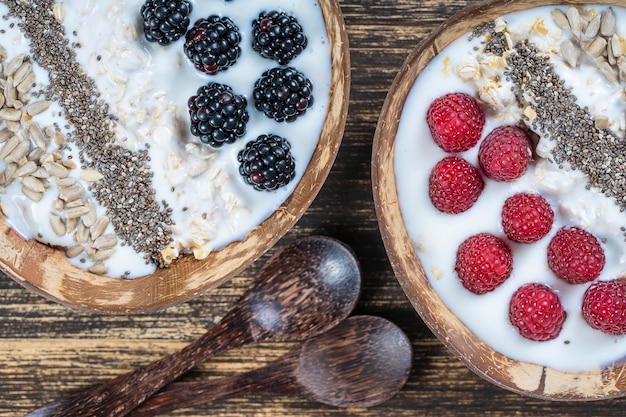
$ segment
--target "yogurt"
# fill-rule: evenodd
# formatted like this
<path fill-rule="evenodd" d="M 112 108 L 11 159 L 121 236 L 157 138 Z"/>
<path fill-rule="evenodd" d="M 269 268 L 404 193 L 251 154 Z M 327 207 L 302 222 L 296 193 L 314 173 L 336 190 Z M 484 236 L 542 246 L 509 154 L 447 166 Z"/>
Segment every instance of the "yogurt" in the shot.
<path fill-rule="evenodd" d="M 511 92 L 512 83 L 503 75 L 506 68 L 502 60 L 482 53 L 484 39 L 468 35 L 452 43 L 433 59 L 415 82 L 405 102 L 397 134 L 394 158 L 395 173 L 400 207 L 408 234 L 432 286 L 451 311 L 460 318 L 469 329 L 494 349 L 507 357 L 567 371 L 581 371 L 610 365 L 622 361 L 626 354 L 626 336 L 613 337 L 592 329 L 584 320 L 581 312 L 582 296 L 588 285 L 570 285 L 556 278 L 547 265 L 547 245 L 561 225 L 578 225 L 602 239 L 606 257 L 606 265 L 599 279 L 606 280 L 622 276 L 626 271 L 626 245 L 622 228 L 626 223 L 626 216 L 612 198 L 607 197 L 594 188 L 587 189 L 587 176 L 565 164 L 561 167 L 550 159 L 551 141 L 542 137 L 536 150 L 539 155 L 524 176 L 509 184 L 487 180 L 483 194 L 471 209 L 458 215 L 448 215 L 435 210 L 428 197 L 428 180 L 431 170 L 438 161 L 448 155 L 432 141 L 425 117 L 429 105 L 436 98 L 450 92 L 465 92 L 480 99 L 487 113 L 483 137 L 497 126 L 518 123 L 528 110 L 518 106 Z M 555 212 L 555 221 L 550 234 L 532 245 L 507 242 L 513 251 L 513 271 L 511 277 L 493 292 L 482 295 L 472 294 L 462 286 L 454 270 L 456 250 L 465 239 L 476 233 L 486 232 L 505 237 L 500 222 L 502 205 L 508 196 L 525 191 L 537 192 L 546 198 Z M 603 76 L 595 66 L 583 60 L 579 68 L 570 68 L 559 52 L 559 45 L 568 35 L 554 23 L 551 15 L 554 5 L 506 15 L 496 21 L 496 30 L 506 30 L 511 42 L 527 39 L 548 55 L 556 71 L 576 96 L 581 107 L 587 106 L 592 115 L 603 117 L 617 136 L 624 138 L 626 103 L 624 99 L 624 81 L 616 85 Z M 556 339 L 546 342 L 535 342 L 521 337 L 508 320 L 509 302 L 514 290 L 529 282 L 545 283 L 558 293 L 567 315 L 563 329 Z M 478 167 L 478 146 L 460 155 Z M 618 23 L 626 21 L 626 8 L 613 7 Z M 588 6 L 587 10 L 599 12 L 607 8 L 602 6 Z"/>
<path fill-rule="evenodd" d="M 165 201 L 171 210 L 173 241 L 164 254 L 169 260 L 190 252 L 198 259 L 204 259 L 209 253 L 245 236 L 279 207 L 293 191 L 308 165 L 324 123 L 330 89 L 330 52 L 323 16 L 318 1 L 274 0 L 265 3 L 254 0 L 192 2 L 191 22 L 215 14 L 229 17 L 240 28 L 242 53 L 235 65 L 215 75 L 198 72 L 183 54 L 183 38 L 165 47 L 145 41 L 139 15 L 143 0 L 105 1 L 59 0 L 54 6 L 56 17 L 62 21 L 67 38 L 75 51 L 78 63 L 93 80 L 101 96 L 118 119 L 114 129 L 117 143 L 132 151 L 148 148 L 156 201 Z M 280 10 L 297 18 L 308 39 L 307 49 L 288 64 L 304 73 L 312 82 L 315 104 L 293 123 L 277 123 L 253 108 L 252 93 L 254 83 L 266 69 L 278 66 L 276 62 L 262 57 L 252 49 L 251 24 L 262 11 Z M 247 98 L 250 117 L 245 136 L 234 143 L 216 150 L 201 144 L 189 131 L 187 101 L 200 86 L 211 82 L 226 84 Z M 289 140 L 296 165 L 296 177 L 286 186 L 272 192 L 260 192 L 245 184 L 238 172 L 237 153 L 260 134 L 276 134 Z M 34 203 L 20 193 L 17 185 L 11 185 L 2 196 L 2 208 L 10 224 L 26 238 L 35 238 L 52 245 L 66 247 L 73 244 L 69 236 L 58 237 L 51 228 L 48 219 L 54 193 L 47 193 L 40 202 Z M 156 268 L 128 246 L 119 245 L 107 264 L 109 276 L 131 278 L 148 274 Z M 20 32 L 13 17 L 0 23 L 0 44 L 6 49 L 8 57 L 29 53 L 29 42 Z M 59 118 L 61 110 L 53 105 L 46 114 L 45 123 L 63 126 L 67 123 Z M 87 268 L 94 263 L 84 255 L 71 259 L 79 267 Z M 48 74 L 35 64 L 38 83 L 45 87 Z M 66 155 L 76 162 L 78 149 L 70 143 Z M 0 4 L 0 13 L 7 14 L 6 4 Z M 97 206 L 101 217 L 105 208 Z M 81 179 L 78 170 L 73 176 Z"/>

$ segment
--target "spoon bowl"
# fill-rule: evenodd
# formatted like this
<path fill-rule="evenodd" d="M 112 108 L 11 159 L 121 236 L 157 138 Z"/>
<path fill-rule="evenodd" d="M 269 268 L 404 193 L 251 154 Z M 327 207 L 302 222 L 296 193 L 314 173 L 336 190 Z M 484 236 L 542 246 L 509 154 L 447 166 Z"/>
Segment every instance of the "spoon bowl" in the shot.
<path fill-rule="evenodd" d="M 275 341 L 294 340 L 295 335 L 301 340 L 325 331 L 342 321 L 352 310 L 360 292 L 360 285 L 354 284 L 360 280 L 359 266 L 351 249 L 339 241 L 325 237 L 312 237 L 299 240 L 285 247 L 273 256 L 261 269 L 247 294 L 247 312 L 250 317 L 250 330 L 255 337 L 260 337 L 263 333 Z"/>
<path fill-rule="evenodd" d="M 358 261 L 348 246 L 335 239 L 319 236 L 314 236 L 295 240 L 282 248 L 267 261 L 250 287 L 228 313 L 220 321 L 194 342 L 182 349 L 146 366 L 108 381 L 101 385 L 47 405 L 31 413 L 26 417 L 61 416 L 119 417 L 127 415 L 147 398 L 182 374 L 216 354 L 232 348 L 255 342 L 285 340 L 300 340 L 317 335 L 335 327 L 352 312 L 360 295 L 361 277 Z"/>
<path fill-rule="evenodd" d="M 406 383 L 412 367 L 412 347 L 406 335 L 394 324 L 382 318 L 373 316 L 352 316 L 328 332 L 308 340 L 277 360 L 263 367 L 238 375 L 201 381 L 174 382 L 148 400 L 132 413 L 136 417 L 149 417 L 207 402 L 234 396 L 253 393 L 301 395 L 307 399 L 334 406 L 348 408 L 362 408 L 375 406 L 393 397 Z"/>

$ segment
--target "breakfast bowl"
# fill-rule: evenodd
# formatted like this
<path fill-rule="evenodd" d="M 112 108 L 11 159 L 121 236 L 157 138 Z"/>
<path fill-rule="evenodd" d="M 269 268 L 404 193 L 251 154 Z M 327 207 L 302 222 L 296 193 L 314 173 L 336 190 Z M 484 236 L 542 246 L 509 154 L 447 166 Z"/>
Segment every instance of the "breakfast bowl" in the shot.
<path fill-rule="evenodd" d="M 621 177 L 622 166 L 610 168 L 612 158 L 599 157 L 591 163 L 586 156 L 610 154 L 616 145 L 605 145 L 604 138 L 619 144 L 624 136 L 624 61 L 623 2 L 610 1 L 595 5 L 582 1 L 494 1 L 481 2 L 459 11 L 418 44 L 404 62 L 392 84 L 382 108 L 373 143 L 372 170 L 373 193 L 381 235 L 394 272 L 415 310 L 437 338 L 476 374 L 499 387 L 531 397 L 559 401 L 581 401 L 620 397 L 626 393 L 624 323 L 617 324 L 624 311 L 618 290 L 600 302 L 593 296 L 608 294 L 599 288 L 623 285 L 624 222 L 621 192 L 603 185 Z M 574 276 L 567 273 L 584 249 L 587 262 Z M 584 235 L 590 245 L 584 248 L 561 236 Z M 519 203 L 525 199 L 540 200 L 542 204 Z M 589 142 L 578 142 L 578 137 L 594 137 Z M 565 259 L 563 249 L 574 257 Z"/>
<path fill-rule="evenodd" d="M 346 121 L 350 83 L 350 65 L 347 35 L 338 1 L 277 1 L 199 2 L 182 0 L 167 3 L 176 10 L 158 9 L 159 1 L 87 2 L 68 0 L 37 6 L 14 1 L 2 6 L 7 26 L 0 41 L 4 72 L 2 159 L 0 269 L 19 284 L 70 308 L 114 314 L 153 312 L 190 299 L 220 285 L 242 271 L 276 243 L 303 215 L 321 188 L 333 164 L 341 142 Z M 273 36 L 292 36 L 278 48 L 265 41 Z M 288 96 L 267 87 L 273 83 L 281 88 L 295 85 Z M 214 35 L 220 42 L 207 42 Z M 40 31 L 48 26 L 56 30 Z"/>

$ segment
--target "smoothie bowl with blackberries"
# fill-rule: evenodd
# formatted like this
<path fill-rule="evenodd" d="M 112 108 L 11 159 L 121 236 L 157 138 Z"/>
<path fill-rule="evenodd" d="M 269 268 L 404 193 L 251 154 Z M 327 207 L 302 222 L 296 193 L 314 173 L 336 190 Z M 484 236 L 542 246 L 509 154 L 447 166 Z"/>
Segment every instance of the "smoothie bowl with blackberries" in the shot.
<path fill-rule="evenodd" d="M 349 85 L 347 47 L 331 50 L 330 45 L 346 38 L 338 4 L 281 0 L 264 2 L 245 0 L 204 2 L 185 0 L 76 1 L 72 0 L 23 2 L 0 1 L 3 17 L 0 35 L 3 98 L 0 113 L 0 200 L 6 233 L 13 237 L 4 245 L 21 255 L 34 244 L 43 258 L 31 263 L 45 264 L 50 258 L 62 277 L 98 285 L 86 292 L 103 290 L 112 296 L 130 281 L 149 281 L 132 290 L 156 303 L 162 291 L 186 292 L 189 296 L 222 281 L 263 253 L 302 215 L 321 186 L 334 160 L 344 127 Z M 63 278 L 21 277 L 25 267 L 8 254 L 3 260 L 9 275 L 57 298 L 65 298 L 49 280 L 59 285 Z M 203 267 L 215 277 L 201 277 Z"/>

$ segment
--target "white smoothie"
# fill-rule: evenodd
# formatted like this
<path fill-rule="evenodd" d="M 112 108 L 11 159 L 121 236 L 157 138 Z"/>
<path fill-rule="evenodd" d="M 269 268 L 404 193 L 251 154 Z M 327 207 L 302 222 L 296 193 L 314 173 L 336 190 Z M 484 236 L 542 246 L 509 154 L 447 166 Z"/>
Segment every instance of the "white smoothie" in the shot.
<path fill-rule="evenodd" d="M 114 130 L 119 144 L 134 151 L 148 147 L 157 201 L 166 201 L 173 213 L 171 256 L 193 251 L 195 258 L 202 259 L 211 252 L 245 236 L 279 207 L 292 192 L 305 171 L 316 145 L 325 119 L 330 88 L 330 51 L 322 12 L 316 0 L 282 0 L 192 1 L 191 24 L 212 14 L 229 17 L 240 28 L 242 54 L 235 65 L 215 75 L 208 75 L 195 70 L 183 53 L 184 37 L 166 47 L 145 41 L 141 25 L 140 10 L 144 0 L 59 0 L 55 6 L 80 65 L 95 82 L 101 96 L 109 105 L 110 112 L 119 118 Z M 293 123 L 277 123 L 256 110 L 251 96 L 254 84 L 265 70 L 279 66 L 275 61 L 263 58 L 251 48 L 252 22 L 261 11 L 280 10 L 297 18 L 308 39 L 307 49 L 288 64 L 305 74 L 313 83 L 314 105 Z M 188 100 L 200 86 L 210 82 L 226 84 L 247 98 L 250 117 L 244 137 L 217 150 L 204 145 L 189 132 Z M 290 184 L 272 192 L 260 192 L 245 184 L 238 172 L 237 154 L 246 144 L 260 135 L 270 133 L 285 137 L 292 145 L 291 151 L 296 163 L 296 177 Z M 24 236 L 59 246 L 72 245 L 67 236 L 60 238 L 52 232 L 48 219 L 52 197 L 45 196 L 40 203 L 34 203 L 23 196 L 17 186 L 11 186 L 1 195 L 2 207 L 11 225 Z M 117 251 L 107 264 L 110 276 L 139 277 L 156 269 L 130 248 L 118 245 Z M 21 34 L 13 19 L 0 21 L 0 26 L 6 33 L 0 35 L 0 43 L 6 50 L 9 58 L 20 53 L 29 54 L 29 43 Z M 46 112 L 48 123 L 66 124 L 58 116 L 58 107 Z M 83 256 L 71 260 L 80 267 L 89 267 L 90 261 Z M 47 75 L 36 64 L 38 82 L 45 86 Z M 0 3 L 0 14 L 6 14 L 7 7 Z M 97 207 L 102 214 L 105 207 Z"/>

